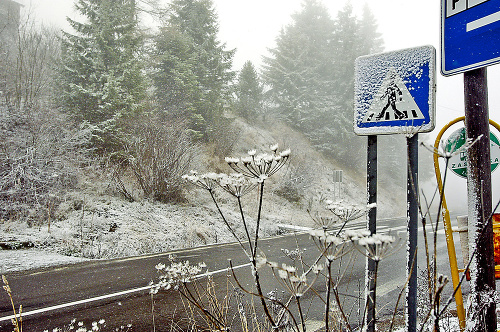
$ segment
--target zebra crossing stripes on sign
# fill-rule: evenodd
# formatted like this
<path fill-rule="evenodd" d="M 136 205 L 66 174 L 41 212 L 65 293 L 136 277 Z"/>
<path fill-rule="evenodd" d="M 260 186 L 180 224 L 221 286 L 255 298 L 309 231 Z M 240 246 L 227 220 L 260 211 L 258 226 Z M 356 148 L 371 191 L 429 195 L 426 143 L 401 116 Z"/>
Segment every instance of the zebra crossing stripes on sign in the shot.
<path fill-rule="evenodd" d="M 435 59 L 435 49 L 431 45 L 392 52 L 359 57 L 355 62 L 355 71 L 354 130 L 357 135 L 368 135 L 391 134 L 414 132 L 429 132 L 434 128 L 435 92 L 435 74 L 436 70 Z"/>
<path fill-rule="evenodd" d="M 417 119 L 423 120 L 425 118 L 407 88 L 403 81 L 394 68 L 390 68 L 380 88 L 374 97 L 371 104 L 362 121 L 363 123 L 391 121 L 406 119 L 416 120 Z"/>

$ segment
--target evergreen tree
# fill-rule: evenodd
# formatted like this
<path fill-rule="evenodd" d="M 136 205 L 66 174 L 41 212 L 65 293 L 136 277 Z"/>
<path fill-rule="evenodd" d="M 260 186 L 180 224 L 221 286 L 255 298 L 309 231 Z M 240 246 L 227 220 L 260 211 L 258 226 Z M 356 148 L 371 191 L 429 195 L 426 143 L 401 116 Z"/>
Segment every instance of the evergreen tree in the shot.
<path fill-rule="evenodd" d="M 59 85 L 61 102 L 65 109 L 79 121 L 86 121 L 96 127 L 95 138 L 99 149 L 114 149 L 113 144 L 120 144 L 117 140 L 120 135 L 120 119 L 135 114 L 139 109 L 145 97 L 145 87 L 139 57 L 143 41 L 138 28 L 138 24 L 135 0 L 76 0 L 75 7 L 82 16 L 87 19 L 84 23 L 67 18 L 75 33 L 63 32 L 62 47 L 62 62 Z"/>
<path fill-rule="evenodd" d="M 269 50 L 272 56 L 264 58 L 264 78 L 270 89 L 267 94 L 271 101 L 276 107 L 276 111 L 284 117 L 291 124 L 307 133 L 317 127 L 318 123 L 330 120 L 325 117 L 325 113 L 334 108 L 334 90 L 331 81 L 333 74 L 333 63 L 331 59 L 333 34 L 333 23 L 324 6 L 315 0 L 306 0 L 303 4 L 302 10 L 293 16 L 294 22 L 282 30 L 276 41 L 277 47 Z"/>
<path fill-rule="evenodd" d="M 155 48 L 156 61 L 153 80 L 156 88 L 156 96 L 160 107 L 170 112 L 176 112 L 185 116 L 191 121 L 190 127 L 201 137 L 206 137 L 210 130 L 210 125 L 216 122 L 221 115 L 230 97 L 230 83 L 235 76 L 231 70 L 234 51 L 225 51 L 225 44 L 220 43 L 217 37 L 219 28 L 215 11 L 211 0 L 173 0 L 170 6 L 167 22 L 156 39 Z M 180 99 L 175 98 L 175 93 L 182 94 Z M 174 91 L 167 91 L 173 87 Z"/>
<path fill-rule="evenodd" d="M 336 68 L 336 73 L 335 84 L 339 92 L 339 96 L 343 111 L 347 113 L 351 112 L 353 100 L 354 78 L 354 62 L 357 57 L 362 55 L 360 51 L 364 46 L 365 42 L 360 36 L 360 25 L 358 20 L 355 16 L 351 5 L 348 2 L 343 9 L 339 11 L 336 18 L 335 31 L 335 47 L 337 51 L 334 53 Z M 352 118 L 352 113 L 349 114 Z"/>
<path fill-rule="evenodd" d="M 247 119 L 260 113 L 262 108 L 263 94 L 263 88 L 259 80 L 259 76 L 253 65 L 249 60 L 243 66 L 241 71 L 239 74 L 236 89 L 236 100 L 235 109 L 240 115 Z"/>
<path fill-rule="evenodd" d="M 352 6 L 348 3 L 333 20 L 328 14 L 325 7 L 317 0 L 304 0 L 301 11 L 292 16 L 293 22 L 282 30 L 276 41 L 276 47 L 270 50 L 271 56 L 264 58 L 264 79 L 270 90 L 266 95 L 274 106 L 274 111 L 280 114 L 291 124 L 305 133 L 317 148 L 334 156 L 349 166 L 358 164 L 363 155 L 358 152 L 364 149 L 364 141 L 355 135 L 352 128 L 353 110 L 354 60 L 366 50 L 378 50 L 381 46 L 379 37 L 376 32 L 376 22 L 367 10 L 360 21 L 353 13 Z M 372 34 L 360 33 L 365 29 L 372 29 Z"/>
<path fill-rule="evenodd" d="M 360 48 L 359 53 L 361 55 L 365 55 L 382 52 L 384 48 L 384 44 L 381 33 L 377 31 L 378 26 L 377 25 L 376 19 L 371 10 L 369 6 L 366 3 L 363 8 L 362 18 L 359 23 L 359 36 L 360 42 L 358 43 Z"/>
<path fill-rule="evenodd" d="M 200 85 L 198 78 L 194 70 L 196 63 L 196 57 L 192 46 L 191 40 L 177 29 L 170 27 L 164 27 L 155 39 L 154 59 L 155 63 L 155 68 L 153 76 L 153 82 L 156 88 L 155 93 L 156 99 L 159 106 L 162 110 L 168 114 L 179 117 L 185 116 L 190 119 L 191 124 L 191 128 L 198 132 L 203 132 L 206 128 L 206 123 L 203 118 L 198 116 L 196 111 L 199 107 L 202 99 Z"/>

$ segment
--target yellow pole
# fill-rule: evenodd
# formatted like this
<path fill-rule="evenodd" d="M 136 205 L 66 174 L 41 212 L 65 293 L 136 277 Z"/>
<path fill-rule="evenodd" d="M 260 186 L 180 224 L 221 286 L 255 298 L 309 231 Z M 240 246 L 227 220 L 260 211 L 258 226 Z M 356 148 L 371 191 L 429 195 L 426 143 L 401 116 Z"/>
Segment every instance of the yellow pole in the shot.
<path fill-rule="evenodd" d="M 439 157 L 437 153 L 434 153 L 434 166 L 438 188 L 442 198 L 442 210 L 447 246 L 454 289 L 458 286 L 460 280 L 454 242 L 449 211 L 446 203 L 438 159 Z M 461 288 L 458 288 L 455 297 L 457 312 L 461 331 L 464 331 L 465 327 L 465 313 Z M 446 130 L 451 126 L 457 122 L 464 121 L 465 117 L 463 116 L 450 122 L 442 128 L 435 140 L 434 148 L 438 150 L 441 138 Z M 488 122 L 495 127 L 500 133 L 500 126 L 492 120 Z"/>
<path fill-rule="evenodd" d="M 453 286 L 455 290 L 459 283 L 459 275 L 456 254 L 451 225 L 449 211 L 447 207 L 441 176 L 438 158 L 440 158 L 438 154 L 434 152 L 434 165 L 437 183 L 440 195 L 442 198 L 442 212 L 445 230 L 446 239 L 451 271 Z M 457 314 L 461 331 L 464 331 L 465 327 L 465 313 L 461 288 L 459 287 L 455 295 Z M 454 124 L 465 119 L 465 117 L 461 117 L 452 121 L 442 128 L 435 140 L 434 147 L 437 151 L 442 137 L 445 131 Z"/>

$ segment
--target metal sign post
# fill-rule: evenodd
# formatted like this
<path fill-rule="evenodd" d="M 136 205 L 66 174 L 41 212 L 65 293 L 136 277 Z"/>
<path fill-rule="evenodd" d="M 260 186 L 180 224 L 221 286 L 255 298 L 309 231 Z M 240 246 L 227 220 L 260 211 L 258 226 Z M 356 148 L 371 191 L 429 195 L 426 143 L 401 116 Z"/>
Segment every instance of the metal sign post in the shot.
<path fill-rule="evenodd" d="M 491 167 L 489 133 L 489 120 L 487 94 L 486 67 L 464 73 L 465 111 L 465 118 L 467 137 L 476 142 L 468 149 L 467 182 L 469 206 L 469 224 L 473 226 L 474 235 L 468 237 L 474 242 L 473 248 L 481 248 L 475 256 L 473 263 L 476 268 L 471 269 L 471 305 L 468 320 L 472 322 L 470 331 L 484 331 L 491 332 L 496 331 L 496 308 L 495 301 L 487 301 L 487 295 L 495 291 L 495 270 L 493 240 L 493 228 L 489 218 L 492 210 L 491 183 Z"/>
<path fill-rule="evenodd" d="M 500 62 L 500 0 L 442 0 L 441 15 L 441 47 L 442 57 L 441 70 L 444 75 L 451 75 L 464 72 L 465 118 L 467 138 L 477 142 L 468 150 L 467 173 L 467 180 L 469 208 L 469 233 L 475 234 L 470 237 L 472 250 L 479 248 L 476 252 L 471 271 L 471 305 L 468 320 L 468 331 L 483 331 L 492 332 L 496 330 L 495 302 L 488 300 L 487 293 L 495 291 L 493 235 L 492 225 L 487 217 L 491 215 L 491 167 L 489 133 L 489 121 L 487 91 L 486 66 Z"/>
<path fill-rule="evenodd" d="M 377 200 L 377 136 L 375 135 L 368 136 L 367 159 L 367 182 L 368 204 L 376 204 Z M 366 264 L 367 264 L 366 275 L 367 289 L 366 293 L 367 319 L 367 331 L 375 331 L 376 317 L 375 311 L 376 287 L 375 280 L 373 276 L 376 267 L 374 261 L 367 259 Z M 368 229 L 372 234 L 376 234 L 376 206 L 368 211 Z"/>
<path fill-rule="evenodd" d="M 407 269 L 409 276 L 407 295 L 407 323 L 408 331 L 417 331 L 417 269 L 418 271 L 417 262 L 418 228 L 418 206 L 419 202 L 418 198 L 419 194 L 418 183 L 418 133 L 407 138 L 407 153 L 408 157 L 407 176 L 407 203 L 408 201 L 407 216 L 408 248 L 407 255 Z"/>
<path fill-rule="evenodd" d="M 407 294 L 407 321 L 408 331 L 416 331 L 417 311 L 417 270 L 416 253 L 418 233 L 418 132 L 428 132 L 434 128 L 435 91 L 435 49 L 431 46 L 414 48 L 357 58 L 355 64 L 355 101 L 354 130 L 357 135 L 368 135 L 368 155 L 367 174 L 368 204 L 376 203 L 376 165 L 377 155 L 376 134 L 408 134 L 407 142 L 409 162 L 407 166 L 408 182 L 407 192 L 408 208 L 408 234 L 407 269 L 409 275 L 409 284 Z M 374 299 L 377 294 L 372 276 L 376 266 L 371 260 L 367 258 L 366 289 L 367 319 L 367 332 L 374 332 L 376 323 Z M 370 211 L 367 226 L 371 233 L 376 233 L 376 211 Z"/>

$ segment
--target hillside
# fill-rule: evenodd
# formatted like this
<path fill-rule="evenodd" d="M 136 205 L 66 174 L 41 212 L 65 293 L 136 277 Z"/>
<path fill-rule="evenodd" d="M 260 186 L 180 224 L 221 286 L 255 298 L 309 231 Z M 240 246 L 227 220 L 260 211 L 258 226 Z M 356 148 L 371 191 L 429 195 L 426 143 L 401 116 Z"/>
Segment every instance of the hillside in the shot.
<path fill-rule="evenodd" d="M 231 234 L 223 223 L 207 191 L 186 185 L 186 201 L 179 204 L 165 204 L 144 199 L 131 202 L 122 198 L 112 184 L 110 170 L 99 165 L 84 171 L 80 176 L 77 188 L 68 193 L 58 208 L 55 219 L 39 225 L 30 225 L 26 222 L 2 220 L 0 227 L 0 243 L 33 247 L 28 249 L 0 251 L 0 259 L 3 263 L 0 273 L 16 270 L 88 259 L 116 258 L 233 241 Z M 312 227 L 314 222 L 307 212 L 308 208 L 323 215 L 329 215 L 322 207 L 324 199 L 338 200 L 341 196 L 344 201 L 364 205 L 366 201 L 366 176 L 351 169 L 343 169 L 343 186 L 333 182 L 334 171 L 342 169 L 341 165 L 314 150 L 302 134 L 276 120 L 252 124 L 235 118 L 232 133 L 224 133 L 233 140 L 231 156 L 242 156 L 251 149 L 268 153 L 270 144 L 279 143 L 280 149 L 291 148 L 290 164 L 282 169 L 265 183 L 262 229 L 263 236 L 272 236 L 285 232 L 278 224 Z M 381 188 L 378 195 L 378 218 L 405 215 L 404 187 L 400 196 Z M 224 156 L 215 156 L 213 151 L 218 151 L 212 143 L 202 147 L 194 169 L 201 171 L 232 172 L 224 161 Z M 222 193 L 218 196 L 223 211 L 239 234 L 243 234 L 236 202 Z M 249 224 L 256 216 L 257 194 L 251 193 L 242 199 Z"/>

